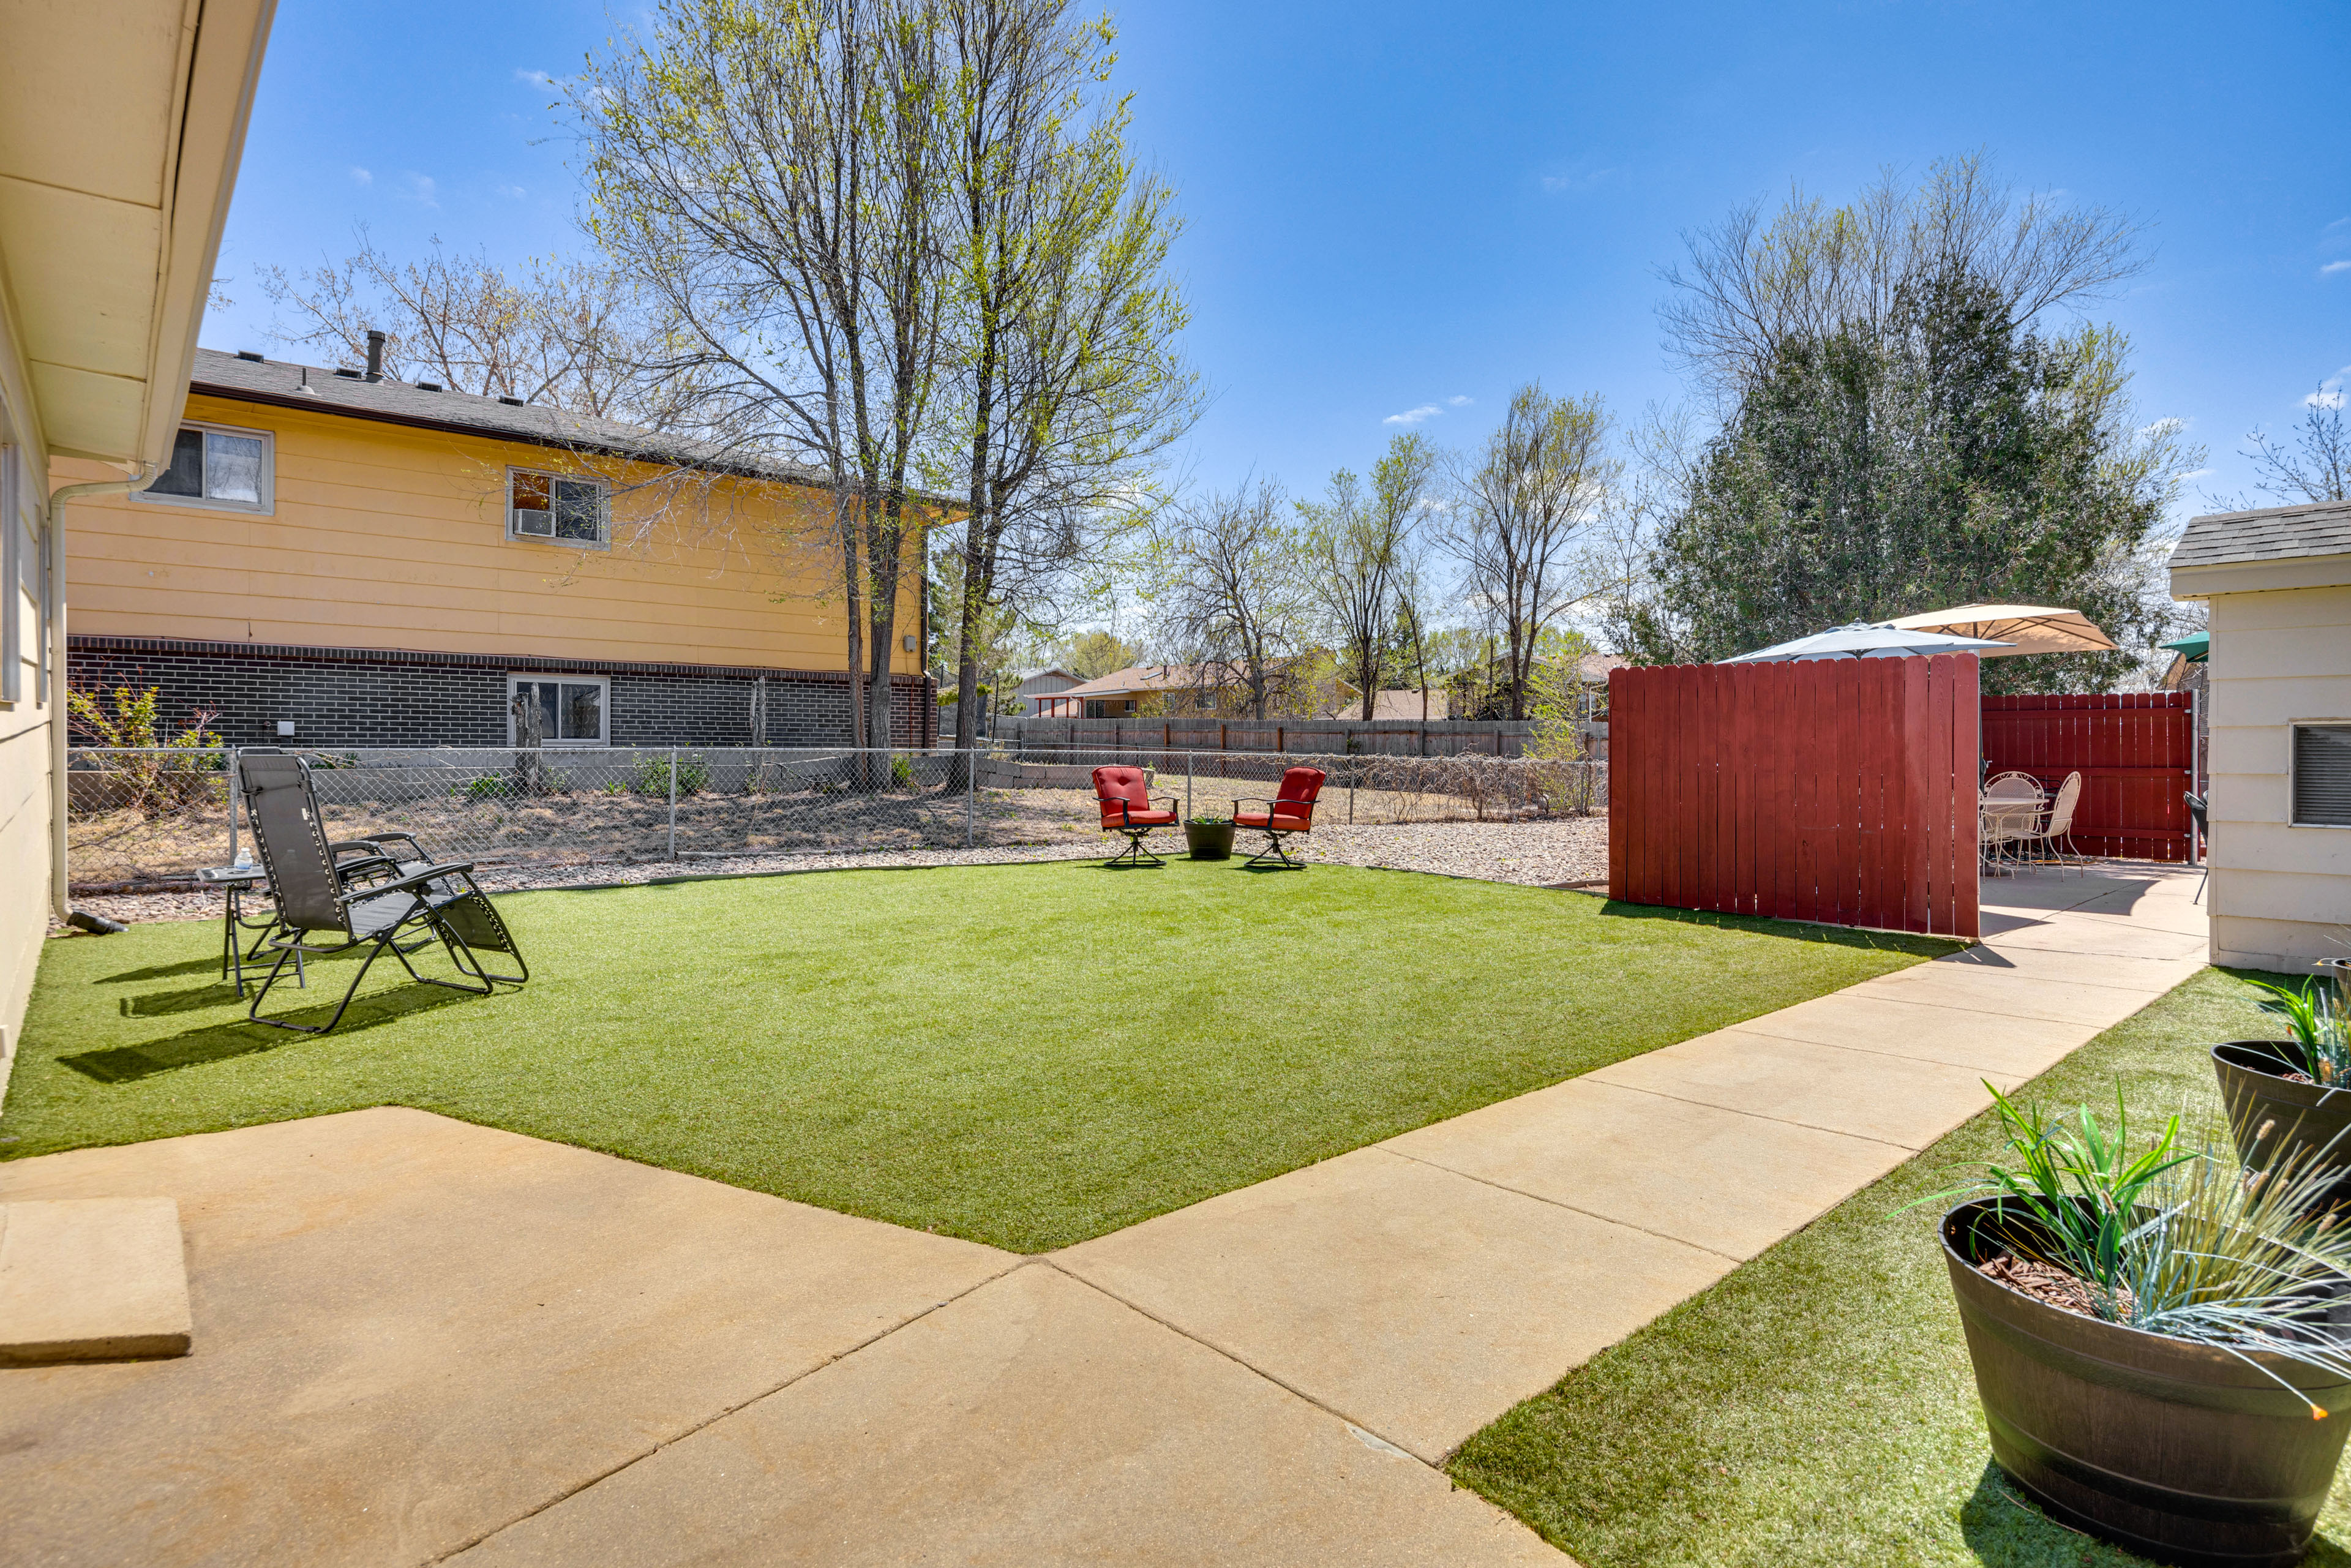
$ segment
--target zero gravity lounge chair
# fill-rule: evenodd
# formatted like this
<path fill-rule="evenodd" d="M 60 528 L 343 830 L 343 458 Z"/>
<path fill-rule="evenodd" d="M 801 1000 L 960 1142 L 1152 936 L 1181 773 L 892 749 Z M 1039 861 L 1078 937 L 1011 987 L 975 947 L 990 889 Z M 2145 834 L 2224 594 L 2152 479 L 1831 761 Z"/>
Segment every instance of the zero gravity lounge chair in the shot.
<path fill-rule="evenodd" d="M 248 819 L 277 905 L 278 927 L 266 944 L 277 956 L 248 1010 L 252 1021 L 321 1034 L 337 1027 L 374 961 L 389 950 L 418 982 L 487 996 L 500 981 L 519 985 L 528 978 L 528 965 L 492 904 L 473 882 L 471 863 L 403 863 L 373 841 L 328 841 L 307 761 L 293 754 L 257 752 L 240 756 L 237 766 Z M 262 1017 L 259 1009 L 290 958 L 341 955 L 363 947 L 365 957 L 334 1015 L 322 1026 Z M 445 948 L 464 980 L 432 979 L 417 972 L 409 956 L 436 940 Z M 480 960 L 482 952 L 503 952 L 515 959 L 520 974 L 491 973 Z"/>

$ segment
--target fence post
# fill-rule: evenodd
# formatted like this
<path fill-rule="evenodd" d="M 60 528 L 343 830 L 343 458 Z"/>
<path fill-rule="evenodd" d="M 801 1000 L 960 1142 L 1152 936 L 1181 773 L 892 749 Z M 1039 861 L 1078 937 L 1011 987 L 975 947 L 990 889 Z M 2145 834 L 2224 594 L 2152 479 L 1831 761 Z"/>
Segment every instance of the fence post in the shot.
<path fill-rule="evenodd" d="M 976 747 L 965 751 L 964 758 L 967 784 L 966 818 L 966 849 L 973 847 L 974 836 L 976 789 L 976 772 L 980 750 Z"/>
<path fill-rule="evenodd" d="M 1187 821 L 1193 817 L 1193 784 L 1196 768 L 1196 752 L 1186 752 L 1186 817 Z"/>
<path fill-rule="evenodd" d="M 676 812 L 678 751 L 674 746 L 669 754 L 668 784 L 668 817 L 667 831 L 668 845 L 667 859 L 672 862 L 676 861 Z"/>

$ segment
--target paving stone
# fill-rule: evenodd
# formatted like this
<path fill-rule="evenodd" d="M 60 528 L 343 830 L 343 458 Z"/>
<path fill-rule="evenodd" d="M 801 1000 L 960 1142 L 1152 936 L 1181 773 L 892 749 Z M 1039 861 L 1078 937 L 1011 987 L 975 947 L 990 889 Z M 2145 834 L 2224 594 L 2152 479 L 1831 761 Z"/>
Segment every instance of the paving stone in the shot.
<path fill-rule="evenodd" d="M 1753 1033 L 1754 1024 L 1706 1035 L 1614 1064 L 1588 1076 L 1597 1081 L 1917 1149 L 1991 1103 L 1982 1080 L 1989 1076 L 2006 1090 L 2018 1076 Z"/>
<path fill-rule="evenodd" d="M 0 1365 L 181 1356 L 191 1348 L 192 1322 L 178 1208 L 171 1197 L 120 1197 L 0 1203 Z"/>
<path fill-rule="evenodd" d="M 991 1568 L 1114 1563 L 1140 1568 L 1321 1564 L 1465 1568 L 1573 1568 L 1524 1526 L 1404 1452 L 1046 1264 L 1029 1264 L 453 1558 L 465 1568 L 748 1568 L 811 1563 L 843 1568 L 930 1563 Z"/>
<path fill-rule="evenodd" d="M 1911 1155 L 1900 1145 L 1823 1131 L 1581 1078 L 1400 1135 L 1378 1146 L 1567 1207 L 1744 1260 L 1755 1255 Z"/>
<path fill-rule="evenodd" d="M 1433 1462 L 1489 1421 L 1733 1266 L 1720 1256 L 1371 1147 L 1217 1197 L 1054 1255 L 1061 1266 Z"/>

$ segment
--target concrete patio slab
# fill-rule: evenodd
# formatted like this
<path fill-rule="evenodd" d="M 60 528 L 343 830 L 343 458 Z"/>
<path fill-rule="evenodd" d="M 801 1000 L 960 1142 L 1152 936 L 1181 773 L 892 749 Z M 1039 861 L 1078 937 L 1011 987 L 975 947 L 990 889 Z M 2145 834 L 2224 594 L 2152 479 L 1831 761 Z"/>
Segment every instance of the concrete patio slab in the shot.
<path fill-rule="evenodd" d="M 1432 1462 L 1499 1415 L 1733 1266 L 1725 1256 L 1518 1194 L 1374 1147 L 1240 1189 L 1052 1255 L 1059 1266 Z"/>
<path fill-rule="evenodd" d="M 1896 1145 L 1915 1152 L 1991 1103 L 1981 1079 L 1991 1077 L 2005 1090 L 2021 1078 L 1941 1063 L 1752 1033 L 1752 1025 L 1706 1035 L 1611 1065 L 1587 1076 L 1665 1096 Z"/>
<path fill-rule="evenodd" d="M 1115 1563 L 1148 1568 L 1341 1563 L 1557 1568 L 1569 1563 L 1520 1524 L 1407 1455 L 1049 1266 L 1032 1263 L 495 1536 L 452 1562 L 468 1568 L 645 1568 L 815 1564 L 843 1568 L 929 1563 L 979 1568 Z"/>
<path fill-rule="evenodd" d="M 0 1366 L 182 1355 L 190 1349 L 192 1322 L 177 1204 L 170 1197 L 122 1197 L 0 1203 Z"/>
<path fill-rule="evenodd" d="M 2084 919 L 2070 912 L 2031 912 L 2005 917 L 1999 912 L 1987 912 L 1983 923 L 1983 940 L 2004 950 L 2041 949 L 2164 959 L 2190 959 L 2205 962 L 2210 936 L 2147 927 L 2125 921 Z"/>
<path fill-rule="evenodd" d="M 2203 956 L 2132 956 L 2054 946 L 2023 947 L 2001 941 L 1974 946 L 1934 960 L 1928 967 L 1986 970 L 2043 981 L 2131 991 L 2148 996 L 2161 995 L 2204 967 Z M 2065 930 L 2094 941 L 2097 928 L 2092 922 L 2078 922 Z"/>
<path fill-rule="evenodd" d="M 2083 1024 L 1974 1012 L 1930 1001 L 1908 1000 L 1881 993 L 1858 995 L 1847 990 L 1791 1007 L 1737 1026 L 1743 1032 L 1943 1063 L 2004 1079 L 2022 1080 L 2037 1075 L 2095 1036 L 2095 1030 Z"/>
<path fill-rule="evenodd" d="M 9 1562 L 171 1565 L 221 1562 L 371 1564 L 427 1562 L 526 1515 L 1016 1266 L 1012 1256 L 413 1110 L 385 1108 L 0 1165 L 0 1200 L 49 1200 L 165 1193 L 179 1200 L 199 1342 L 183 1360 L 0 1370 L 0 1513 Z"/>
<path fill-rule="evenodd" d="M 1912 1151 L 1898 1145 L 1774 1121 L 1584 1078 L 1572 1081 L 1400 1135 L 1378 1146 L 1522 1193 L 1740 1259 L 1750 1259 L 1907 1158 Z"/>
<path fill-rule="evenodd" d="M 2095 1030 L 2105 1029 L 2137 1011 L 2162 992 L 2158 989 L 2128 989 L 2045 979 L 1980 967 L 1964 969 L 1931 963 L 1870 979 L 1847 990 L 1863 995 L 1932 1002 L 1978 1013 L 2080 1024 Z"/>

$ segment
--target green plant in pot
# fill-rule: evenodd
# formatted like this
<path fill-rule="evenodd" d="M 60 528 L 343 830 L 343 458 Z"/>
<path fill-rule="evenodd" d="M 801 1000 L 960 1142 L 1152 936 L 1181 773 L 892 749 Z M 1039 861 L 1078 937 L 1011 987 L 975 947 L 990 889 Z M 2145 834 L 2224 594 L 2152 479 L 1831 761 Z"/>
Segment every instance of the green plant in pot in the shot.
<path fill-rule="evenodd" d="M 1229 816 L 1197 815 L 1186 819 L 1185 829 L 1190 858 L 1196 860 L 1228 860 L 1233 852 L 1234 824 Z"/>
<path fill-rule="evenodd" d="M 2335 1167 L 2337 1178 L 2314 1198 L 2324 1207 L 2351 1205 L 2351 996 L 2344 960 L 2325 960 L 2318 977 L 2292 988 L 2254 981 L 2269 993 L 2261 1009 L 2283 1021 L 2289 1035 L 2285 1040 L 2227 1041 L 2211 1049 L 2215 1071 L 2239 1155 L 2247 1166 L 2259 1171 L 2298 1151 L 2315 1163 Z"/>
<path fill-rule="evenodd" d="M 2163 1563 L 2287 1568 L 2305 1552 L 2351 1424 L 2351 1226 L 2312 1208 L 2332 1175 L 2297 1152 L 2249 1176 L 2212 1141 L 2186 1138 L 2177 1115 L 2137 1145 L 2120 1103 L 2111 1125 L 2085 1108 L 2051 1118 L 1994 1092 L 2009 1157 L 1990 1163 L 1942 1219 L 1941 1239 L 1995 1458 L 2009 1478 L 2061 1521 Z"/>

